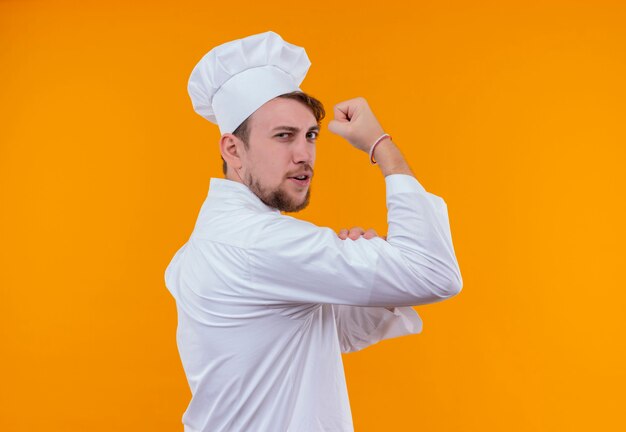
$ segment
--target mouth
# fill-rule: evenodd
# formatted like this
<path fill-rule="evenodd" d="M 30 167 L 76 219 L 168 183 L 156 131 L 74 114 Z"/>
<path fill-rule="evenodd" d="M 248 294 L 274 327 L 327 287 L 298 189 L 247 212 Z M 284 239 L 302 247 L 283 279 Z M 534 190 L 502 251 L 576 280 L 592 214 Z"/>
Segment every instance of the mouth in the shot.
<path fill-rule="evenodd" d="M 311 179 L 311 175 L 307 174 L 303 174 L 301 175 L 289 177 L 289 179 L 299 186 L 304 187 L 308 186 L 310 183 Z"/>

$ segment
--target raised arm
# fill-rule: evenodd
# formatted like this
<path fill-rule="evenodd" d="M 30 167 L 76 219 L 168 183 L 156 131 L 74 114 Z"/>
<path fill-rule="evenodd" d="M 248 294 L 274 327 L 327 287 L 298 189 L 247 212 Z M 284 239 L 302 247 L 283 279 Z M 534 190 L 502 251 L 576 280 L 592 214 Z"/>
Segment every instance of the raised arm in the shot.
<path fill-rule="evenodd" d="M 452 242 L 446 204 L 443 199 L 426 191 L 413 175 L 404 158 L 394 143 L 387 139 L 376 147 L 375 156 L 385 178 L 389 228 L 386 241 L 380 238 L 346 241 L 339 239 L 333 230 L 289 217 L 270 215 L 257 225 L 248 258 L 251 270 L 249 291 L 247 295 L 275 303 L 323 303 L 365 306 L 397 307 L 433 303 L 456 295 L 462 289 L 462 281 Z M 346 138 L 354 147 L 366 152 L 383 131 L 363 98 L 358 98 L 336 105 L 335 118 L 329 125 L 330 130 Z"/>

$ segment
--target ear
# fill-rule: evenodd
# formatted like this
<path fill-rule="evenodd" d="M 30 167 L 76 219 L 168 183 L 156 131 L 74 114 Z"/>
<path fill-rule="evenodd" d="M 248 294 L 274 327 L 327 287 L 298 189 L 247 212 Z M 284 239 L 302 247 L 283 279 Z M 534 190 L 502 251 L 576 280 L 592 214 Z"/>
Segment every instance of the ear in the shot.
<path fill-rule="evenodd" d="M 220 151 L 222 156 L 230 168 L 240 169 L 242 165 L 241 157 L 243 149 L 243 142 L 239 138 L 234 135 L 230 133 L 225 133 L 220 139 Z"/>

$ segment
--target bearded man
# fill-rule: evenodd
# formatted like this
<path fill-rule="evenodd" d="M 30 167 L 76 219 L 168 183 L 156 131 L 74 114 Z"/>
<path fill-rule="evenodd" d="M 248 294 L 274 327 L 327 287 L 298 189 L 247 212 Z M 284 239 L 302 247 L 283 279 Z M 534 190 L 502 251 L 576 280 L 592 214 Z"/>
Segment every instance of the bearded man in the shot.
<path fill-rule="evenodd" d="M 452 243 L 445 200 L 426 191 L 417 180 L 396 144 L 381 126 L 364 98 L 355 98 L 337 104 L 328 129 L 368 155 L 371 163 L 377 165 L 385 181 L 389 224 L 386 238 L 358 228 L 338 232 L 281 213 L 301 211 L 309 203 L 315 163 L 316 143 L 325 112 L 322 103 L 299 88 L 310 63 L 303 48 L 288 43 L 272 31 L 222 44 L 207 53 L 193 70 L 188 86 L 195 111 L 221 127 L 220 149 L 226 178 L 211 178 L 208 192 L 189 240 L 175 254 L 165 272 L 166 286 L 176 301 L 178 315 L 177 344 L 193 397 L 182 418 L 186 432 L 256 431 L 291 432 L 354 431 L 341 354 L 360 350 L 381 340 L 421 332 L 423 322 L 412 306 L 442 301 L 461 292 L 462 280 Z"/>

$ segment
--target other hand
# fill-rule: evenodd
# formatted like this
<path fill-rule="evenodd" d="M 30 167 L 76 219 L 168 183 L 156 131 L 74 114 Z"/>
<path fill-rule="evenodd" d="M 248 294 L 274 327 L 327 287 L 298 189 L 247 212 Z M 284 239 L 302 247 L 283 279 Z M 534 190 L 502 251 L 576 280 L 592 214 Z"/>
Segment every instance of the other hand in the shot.
<path fill-rule="evenodd" d="M 362 236 L 367 240 L 371 239 L 375 237 L 380 237 L 386 240 L 386 236 L 379 236 L 374 229 L 368 229 L 366 232 L 363 228 L 359 227 L 354 227 L 350 229 L 341 229 L 338 234 L 338 237 L 344 240 L 348 239 L 355 240 Z"/>

